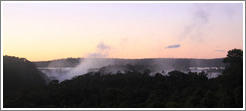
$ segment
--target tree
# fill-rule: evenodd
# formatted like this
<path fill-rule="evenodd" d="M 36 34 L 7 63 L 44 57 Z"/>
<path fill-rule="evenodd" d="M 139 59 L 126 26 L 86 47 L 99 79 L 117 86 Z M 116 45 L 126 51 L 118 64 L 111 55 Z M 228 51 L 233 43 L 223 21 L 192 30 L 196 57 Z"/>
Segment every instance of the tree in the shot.
<path fill-rule="evenodd" d="M 115 107 L 120 108 L 130 108 L 159 107 L 163 108 L 168 107 L 172 108 L 187 107 L 193 108 L 198 107 L 204 107 L 208 108 L 219 107 L 243 107 L 243 76 L 242 51 L 238 49 L 229 50 L 227 56 L 223 61 L 229 65 L 225 69 L 222 75 L 217 78 L 208 79 L 205 72 L 199 73 L 191 73 L 193 72 L 186 73 L 178 71 L 172 71 L 164 76 L 158 73 L 154 76 L 149 75 L 153 69 L 149 69 L 143 70 L 145 67 L 139 66 L 124 65 L 131 71 L 126 71 L 124 74 L 119 72 L 117 74 L 113 74 L 104 72 L 103 75 L 100 71 L 96 73 L 89 73 L 77 76 L 70 80 L 66 80 L 61 82 L 57 80 L 52 81 L 45 86 L 39 85 L 41 87 L 31 87 L 20 90 L 9 91 L 3 95 L 4 107 L 12 108 L 17 107 L 19 108 L 24 107 L 42 107 L 40 108 L 49 107 L 57 107 L 61 108 L 64 107 L 73 108 L 78 107 L 83 108 L 111 108 Z M 6 88 L 16 88 L 16 86 L 33 85 L 38 86 L 37 82 L 39 80 L 36 74 L 36 70 L 31 63 L 24 59 L 10 58 L 4 58 L 4 92 Z M 117 67 L 120 66 L 105 66 L 104 69 Z M 20 84 L 24 81 L 30 84 Z M 20 83 L 20 78 L 25 78 Z M 140 68 L 143 72 L 138 71 Z"/>
<path fill-rule="evenodd" d="M 227 57 L 222 61 L 228 64 L 228 65 L 225 69 L 223 73 L 222 80 L 223 82 L 222 83 L 228 87 L 230 86 L 233 87 L 240 85 L 242 85 L 243 81 L 243 51 L 240 49 L 235 49 L 228 51 Z"/>
<path fill-rule="evenodd" d="M 233 50 L 229 50 L 227 56 L 223 61 L 224 62 L 231 65 L 234 64 L 242 64 L 243 62 L 243 51 L 240 49 L 231 49 Z"/>
<path fill-rule="evenodd" d="M 228 51 L 227 57 L 222 61 L 226 63 L 228 65 L 223 72 L 223 75 L 218 78 L 220 85 L 219 91 L 217 92 L 220 96 L 219 105 L 218 107 L 243 107 L 243 101 L 242 99 L 243 95 L 242 91 L 243 93 L 243 51 L 239 49 L 235 49 Z"/>

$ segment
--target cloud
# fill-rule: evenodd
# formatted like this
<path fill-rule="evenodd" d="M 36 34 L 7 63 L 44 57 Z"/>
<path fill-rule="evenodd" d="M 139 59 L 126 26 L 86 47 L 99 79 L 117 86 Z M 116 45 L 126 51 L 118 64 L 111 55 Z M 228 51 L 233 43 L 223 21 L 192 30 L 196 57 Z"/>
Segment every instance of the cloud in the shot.
<path fill-rule="evenodd" d="M 194 13 L 195 19 L 196 21 L 194 22 L 197 22 L 199 24 L 204 24 L 208 22 L 209 22 L 209 18 L 208 20 L 209 15 L 207 11 L 204 9 L 199 9 Z"/>
<path fill-rule="evenodd" d="M 88 54 L 88 58 L 104 58 L 108 56 L 108 54 L 107 53 L 97 52 L 93 52 L 95 53 L 90 53 Z"/>
<path fill-rule="evenodd" d="M 204 7 L 200 5 L 196 6 L 195 6 L 192 13 L 191 17 L 192 17 L 190 22 L 185 26 L 182 33 L 181 34 L 182 39 L 183 37 L 185 38 L 189 38 L 193 40 L 203 41 L 204 34 L 206 34 L 206 32 L 204 31 L 208 30 L 207 27 L 210 22 L 210 9 L 206 7 Z"/>
<path fill-rule="evenodd" d="M 226 50 L 215 50 L 215 52 L 226 52 Z"/>
<path fill-rule="evenodd" d="M 102 42 L 97 45 L 97 50 L 94 52 L 90 53 L 85 57 L 88 58 L 106 58 L 109 54 L 110 46 L 105 44 Z"/>
<path fill-rule="evenodd" d="M 110 46 L 103 43 L 103 42 L 99 42 L 101 43 L 98 43 L 96 51 L 88 54 L 87 53 L 86 58 L 104 58 L 108 57 L 110 48 Z"/>
<path fill-rule="evenodd" d="M 178 48 L 182 45 L 178 44 L 174 44 L 176 45 L 170 45 L 164 48 L 167 48 L 165 49 L 170 48 Z"/>
<path fill-rule="evenodd" d="M 89 69 L 94 68 L 100 68 L 104 66 L 110 65 L 111 63 L 111 61 L 107 61 L 107 59 L 101 59 L 99 58 L 104 58 L 108 57 L 109 53 L 110 49 L 111 50 L 109 45 L 107 45 L 102 42 L 100 44 L 99 42 L 96 48 L 96 51 L 92 52 L 88 54 L 87 54 L 85 58 L 80 60 L 80 64 L 75 67 L 68 72 L 68 73 L 63 75 L 59 77 L 59 81 L 64 81 L 62 80 L 70 79 L 76 76 L 81 75 L 82 75 L 88 72 Z"/>
<path fill-rule="evenodd" d="M 105 50 L 110 49 L 110 46 L 106 45 L 102 42 L 97 45 L 98 50 Z"/>

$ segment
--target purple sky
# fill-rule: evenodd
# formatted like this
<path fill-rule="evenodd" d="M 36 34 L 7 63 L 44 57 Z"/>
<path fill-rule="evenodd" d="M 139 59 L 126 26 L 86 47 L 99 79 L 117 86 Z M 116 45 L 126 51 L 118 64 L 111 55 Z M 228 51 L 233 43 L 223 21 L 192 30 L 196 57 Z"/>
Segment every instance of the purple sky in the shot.
<path fill-rule="evenodd" d="M 228 50 L 235 48 L 243 48 L 243 3 L 9 3 L 7 2 L 2 4 L 3 14 L 2 13 L 3 39 L 3 54 L 24 57 L 31 60 L 44 60 L 71 57 L 83 57 L 97 50 L 96 46 L 101 43 L 105 44 L 111 48 L 107 51 L 108 57 L 119 58 L 163 58 L 167 57 L 178 58 L 214 58 L 225 57 Z M 180 47 L 167 48 L 175 45 Z"/>

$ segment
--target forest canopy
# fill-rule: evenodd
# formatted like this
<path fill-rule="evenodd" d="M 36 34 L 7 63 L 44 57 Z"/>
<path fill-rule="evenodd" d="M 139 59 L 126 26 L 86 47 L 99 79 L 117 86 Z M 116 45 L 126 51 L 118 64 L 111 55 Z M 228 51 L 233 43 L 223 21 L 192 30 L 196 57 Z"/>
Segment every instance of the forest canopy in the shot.
<path fill-rule="evenodd" d="M 31 62 L 25 59 L 7 56 L 4 56 L 3 60 L 4 64 L 3 69 L 4 73 L 3 77 L 4 83 L 4 88 L 3 107 L 6 108 L 243 108 L 243 52 L 239 49 L 233 49 L 228 52 L 226 59 L 225 57 L 223 61 L 227 64 L 223 74 L 216 78 L 208 79 L 205 72 L 197 73 L 190 72 L 186 73 L 175 70 L 168 73 L 168 75 L 155 74 L 154 76 L 150 76 L 151 69 L 146 69 L 143 73 L 136 71 L 129 71 L 123 74 L 124 73 L 119 72 L 115 74 L 102 74 L 99 72 L 93 73 L 89 73 L 75 77 L 73 79 L 60 82 L 58 80 L 54 80 L 46 84 L 43 74 L 37 70 L 36 66 Z"/>

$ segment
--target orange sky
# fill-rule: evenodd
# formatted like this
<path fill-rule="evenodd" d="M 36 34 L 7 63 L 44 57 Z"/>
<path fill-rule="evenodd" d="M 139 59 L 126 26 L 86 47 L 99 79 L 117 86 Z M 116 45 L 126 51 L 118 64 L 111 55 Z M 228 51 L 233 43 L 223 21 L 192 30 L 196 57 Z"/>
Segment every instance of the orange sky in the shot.
<path fill-rule="evenodd" d="M 8 55 L 22 57 L 32 61 L 50 60 L 55 59 L 71 57 L 90 57 L 89 54 L 99 54 L 103 53 L 108 58 L 218 58 L 225 57 L 228 50 L 235 48 L 243 49 L 243 6 L 241 3 L 213 4 L 192 4 L 188 3 L 184 4 L 181 3 L 177 4 L 159 3 L 153 4 L 149 3 L 145 4 L 137 3 L 133 4 L 129 3 L 106 3 L 102 4 L 78 3 L 72 3 L 68 4 L 60 3 L 10 3 L 6 2 L 2 4 L 2 25 L 3 55 Z M 96 47 L 101 43 L 109 48 L 103 49 Z"/>

